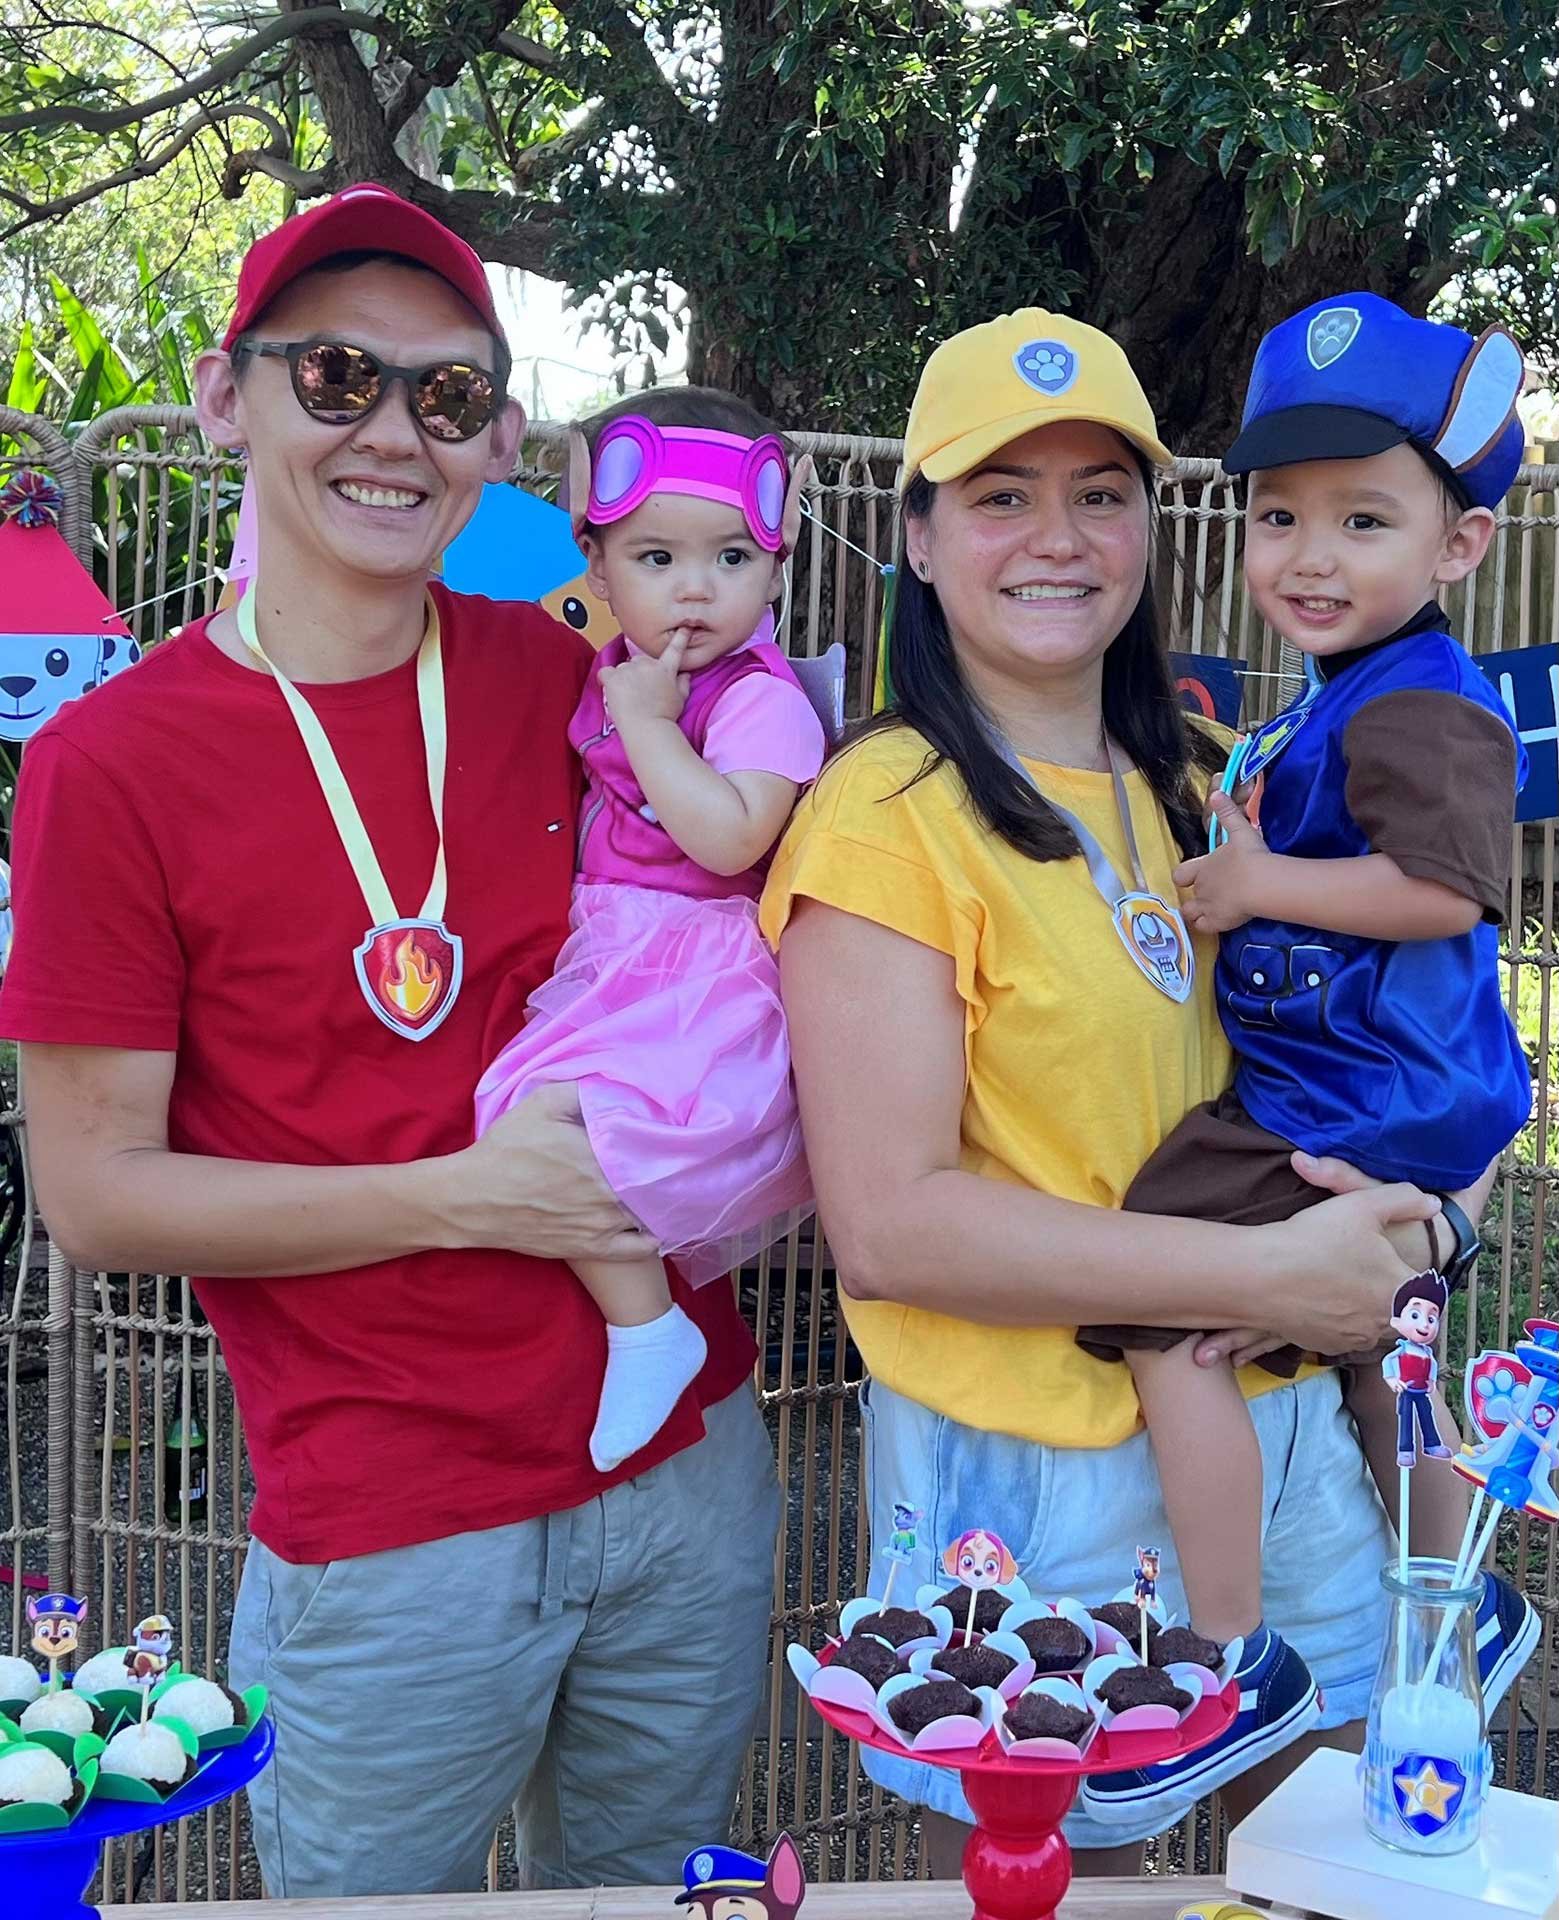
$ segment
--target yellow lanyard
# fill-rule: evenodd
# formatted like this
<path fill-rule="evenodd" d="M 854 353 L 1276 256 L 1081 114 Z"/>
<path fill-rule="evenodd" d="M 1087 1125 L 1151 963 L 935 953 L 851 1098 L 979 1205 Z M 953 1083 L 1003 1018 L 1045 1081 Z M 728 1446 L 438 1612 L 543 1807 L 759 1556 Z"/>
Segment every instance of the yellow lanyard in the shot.
<path fill-rule="evenodd" d="M 238 633 L 251 654 L 273 677 L 293 718 L 370 918 L 370 928 L 353 955 L 361 987 L 377 1017 L 405 1038 L 422 1039 L 441 1023 L 453 1004 L 461 973 L 461 942 L 443 924 L 447 892 L 443 808 L 447 747 L 447 719 L 439 618 L 431 597 L 427 603 L 425 631 L 417 654 L 417 687 L 429 798 L 438 838 L 433 874 L 418 914 L 400 916 L 379 860 L 333 746 L 313 708 L 267 656 L 258 638 L 255 609 L 258 584 L 253 580 L 235 608 Z"/>

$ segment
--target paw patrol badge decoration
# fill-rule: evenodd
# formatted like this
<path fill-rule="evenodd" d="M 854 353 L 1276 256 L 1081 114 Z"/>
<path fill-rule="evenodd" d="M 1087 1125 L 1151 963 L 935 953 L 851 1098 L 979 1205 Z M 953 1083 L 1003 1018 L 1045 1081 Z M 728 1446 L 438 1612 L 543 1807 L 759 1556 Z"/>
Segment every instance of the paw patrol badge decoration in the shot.
<path fill-rule="evenodd" d="M 419 1042 L 435 1032 L 454 1007 L 464 970 L 462 941 L 444 923 L 447 877 L 443 828 L 443 800 L 447 743 L 447 721 L 438 613 L 429 599 L 424 634 L 417 656 L 417 687 L 425 753 L 427 786 L 438 837 L 433 873 L 419 913 L 399 914 L 376 853 L 330 740 L 312 707 L 267 657 L 258 637 L 253 586 L 235 605 L 235 618 L 243 643 L 276 681 L 296 725 L 372 923 L 352 955 L 357 981 L 368 1005 L 383 1024 L 402 1038 Z"/>
<path fill-rule="evenodd" d="M 1125 885 L 1095 833 L 1073 812 L 1048 793 L 1043 792 L 1006 737 L 987 719 L 988 736 L 1009 766 L 1040 793 L 1046 805 L 1074 832 L 1092 883 L 1110 912 L 1116 934 L 1130 959 L 1150 985 L 1180 1005 L 1187 1003 L 1195 981 L 1195 956 L 1182 914 L 1149 888 L 1132 819 L 1130 799 L 1114 745 L 1104 740 L 1122 834 L 1131 864 L 1134 886 Z"/>

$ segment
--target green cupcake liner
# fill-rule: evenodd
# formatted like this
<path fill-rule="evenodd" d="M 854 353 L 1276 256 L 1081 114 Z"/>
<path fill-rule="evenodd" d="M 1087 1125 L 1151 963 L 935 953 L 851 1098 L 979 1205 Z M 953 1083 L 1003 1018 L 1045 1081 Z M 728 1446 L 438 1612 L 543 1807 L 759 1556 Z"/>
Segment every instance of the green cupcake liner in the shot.
<path fill-rule="evenodd" d="M 95 1788 L 96 1796 L 101 1799 L 127 1801 L 160 1806 L 193 1780 L 196 1775 L 190 1774 L 165 1792 L 150 1782 L 114 1772 L 104 1772 L 99 1766 Z M 171 1716 L 157 1723 L 174 1733 L 188 1758 L 200 1761 L 200 1752 L 198 1741 L 192 1730 L 184 1723 Z"/>
<path fill-rule="evenodd" d="M 268 1690 L 261 1684 L 245 1689 L 240 1696 L 245 1709 L 245 1718 L 231 1727 L 198 1736 L 199 1748 L 202 1754 L 216 1751 L 240 1744 L 248 1737 L 268 1706 Z M 181 1673 L 169 1675 L 152 1693 L 153 1707 L 168 1692 L 198 1676 Z"/>
<path fill-rule="evenodd" d="M 0 1808 L 0 1835 L 20 1835 L 59 1830 L 68 1827 L 92 1796 L 98 1781 L 98 1759 L 103 1747 L 103 1741 L 93 1733 L 79 1736 L 70 1755 L 62 1755 L 43 1741 L 24 1738 L 7 1719 L 0 1729 L 0 1746 L 10 1747 L 37 1748 L 53 1752 L 73 1765 L 76 1784 L 71 1801 L 64 1806 L 29 1803 Z"/>

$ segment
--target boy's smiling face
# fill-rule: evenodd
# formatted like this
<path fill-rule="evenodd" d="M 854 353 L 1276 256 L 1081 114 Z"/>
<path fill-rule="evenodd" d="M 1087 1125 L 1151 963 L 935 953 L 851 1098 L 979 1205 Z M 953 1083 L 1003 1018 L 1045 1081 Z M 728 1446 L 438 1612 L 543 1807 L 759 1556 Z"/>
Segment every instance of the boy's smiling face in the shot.
<path fill-rule="evenodd" d="M 1481 561 L 1493 531 L 1493 514 L 1480 507 L 1461 512 L 1447 499 L 1425 460 L 1410 446 L 1404 445 L 1364 458 L 1306 462 L 1251 473 L 1245 528 L 1245 574 L 1257 610 L 1279 633 L 1310 655 L 1327 656 L 1368 645 L 1395 631 L 1442 588 L 1464 578 Z"/>

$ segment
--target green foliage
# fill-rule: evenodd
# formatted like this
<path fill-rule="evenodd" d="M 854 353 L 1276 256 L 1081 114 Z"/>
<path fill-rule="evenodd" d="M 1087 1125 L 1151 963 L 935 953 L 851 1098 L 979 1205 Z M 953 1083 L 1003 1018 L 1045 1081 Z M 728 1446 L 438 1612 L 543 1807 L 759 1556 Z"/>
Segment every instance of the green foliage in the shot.
<path fill-rule="evenodd" d="M 1053 0 L 1045 7 L 950 0 L 569 0 L 367 0 L 352 35 L 272 42 L 200 94 L 209 122 L 163 178 L 217 180 L 222 216 L 256 211 L 278 177 L 307 195 L 371 176 L 419 193 L 493 258 L 560 276 L 628 356 L 660 346 L 675 288 L 688 295 L 690 371 L 740 388 L 796 423 L 893 430 L 928 344 L 952 328 L 1021 302 L 1070 309 L 1114 330 L 1131 349 L 1174 433 L 1214 443 L 1234 411 L 1253 334 L 1305 300 L 1363 285 L 1422 310 L 1443 294 L 1468 324 L 1507 318 L 1537 349 L 1559 350 L 1554 181 L 1559 172 L 1559 9 L 1506 0 Z M 89 102 L 154 99 L 168 76 L 112 28 L 12 31 L 17 53 L 0 97 Z M 68 125 L 14 134 L 4 166 L 27 197 L 66 195 L 110 162 L 154 161 L 177 134 L 187 102 L 101 136 Z M 179 41 L 181 71 L 217 56 L 274 15 L 258 10 L 200 28 L 198 49 Z M 188 36 L 174 0 L 125 0 L 129 21 Z"/>
<path fill-rule="evenodd" d="M 149 356 L 144 367 L 133 362 L 114 338 L 108 321 L 55 276 L 51 281 L 54 306 L 45 323 L 67 343 L 59 362 L 47 360 L 35 350 L 30 324 L 23 327 L 6 392 L 6 404 L 51 420 L 73 441 L 89 423 L 116 407 L 147 402 L 190 404 L 193 359 L 213 338 L 212 324 L 198 305 L 170 309 L 159 290 L 158 278 L 143 247 L 137 250 L 138 275 L 129 280 L 136 296 L 133 314 L 138 332 L 148 342 Z M 164 597 L 137 622 L 144 639 L 162 634 L 187 585 L 200 595 L 213 568 L 225 561 L 236 526 L 238 488 L 219 481 L 214 538 L 209 538 L 205 495 L 191 469 L 176 463 L 157 469 L 144 498 L 138 485 L 125 485 L 109 465 L 99 462 L 92 472 L 91 523 L 95 539 L 94 568 L 101 585 L 109 582 L 108 538 L 115 543 L 119 583 L 137 583 L 138 555 L 165 554 Z M 29 449 L 0 435 L 0 473 L 11 470 L 31 457 Z M 147 426 L 139 434 L 150 455 L 168 452 L 168 435 Z M 5 762 L 0 758 L 0 812 L 6 803 Z M 111 513 L 109 491 L 116 489 Z"/>

